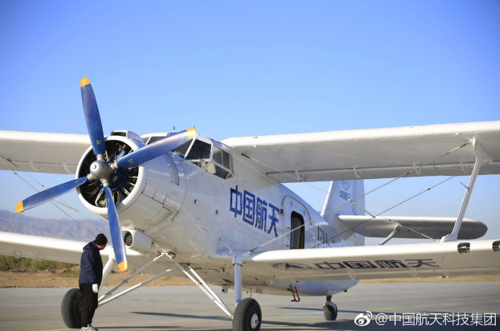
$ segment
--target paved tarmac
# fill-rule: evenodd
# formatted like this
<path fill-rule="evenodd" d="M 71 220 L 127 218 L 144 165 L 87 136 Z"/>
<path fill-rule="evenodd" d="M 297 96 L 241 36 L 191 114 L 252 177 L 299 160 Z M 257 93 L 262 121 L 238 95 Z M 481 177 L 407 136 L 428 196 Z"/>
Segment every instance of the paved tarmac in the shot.
<path fill-rule="evenodd" d="M 389 284 L 360 284 L 347 292 L 335 295 L 332 300 L 339 306 L 339 316 L 336 322 L 326 322 L 323 317 L 323 297 L 302 297 L 299 303 L 290 302 L 291 296 L 252 295 L 260 304 L 263 311 L 263 323 L 262 330 L 445 330 L 500 330 L 500 297 L 500 282 L 477 283 L 411 283 Z M 232 331 L 232 323 L 197 287 L 145 287 L 124 296 L 98 309 L 93 324 L 103 331 L 128 330 L 148 331 L 177 330 L 217 330 Z M 0 330 L 67 330 L 60 317 L 60 302 L 68 289 L 0 289 Z M 360 314 L 367 314 L 367 310 L 372 313 L 371 323 L 364 327 L 356 326 L 354 320 Z M 234 295 L 231 290 L 228 294 L 221 294 L 221 298 L 232 308 Z M 419 323 L 416 319 L 418 313 L 423 313 Z M 217 294 L 221 293 L 220 288 L 214 288 Z M 428 326 L 409 326 L 420 323 Z M 447 319 L 440 313 L 449 313 Z M 463 313 L 474 314 L 465 316 Z"/>

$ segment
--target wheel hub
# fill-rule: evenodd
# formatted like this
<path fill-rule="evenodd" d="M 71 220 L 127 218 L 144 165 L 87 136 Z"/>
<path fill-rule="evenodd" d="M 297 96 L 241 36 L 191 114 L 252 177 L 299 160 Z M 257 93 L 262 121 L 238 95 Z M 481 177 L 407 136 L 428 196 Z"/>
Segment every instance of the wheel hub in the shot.
<path fill-rule="evenodd" d="M 254 313 L 251 318 L 250 321 L 251 327 L 252 329 L 256 329 L 259 324 L 259 318 L 257 314 L 255 313 Z"/>

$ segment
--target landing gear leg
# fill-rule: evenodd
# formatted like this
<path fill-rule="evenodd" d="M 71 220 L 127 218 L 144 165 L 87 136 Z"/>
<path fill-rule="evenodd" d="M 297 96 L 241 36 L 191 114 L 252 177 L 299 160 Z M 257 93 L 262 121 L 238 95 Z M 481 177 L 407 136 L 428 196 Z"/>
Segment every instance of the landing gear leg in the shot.
<path fill-rule="evenodd" d="M 328 295 L 327 297 L 326 295 L 326 301 L 324 305 L 323 304 L 324 314 L 325 320 L 330 321 L 335 321 L 337 318 L 338 313 L 338 309 L 336 305 L 332 302 L 331 301 L 332 296 Z"/>
<path fill-rule="evenodd" d="M 259 331 L 260 329 L 262 318 L 262 314 L 260 306 L 257 301 L 251 298 L 246 298 L 242 300 L 242 272 L 241 274 L 242 263 L 238 255 L 233 261 L 235 277 L 235 301 L 236 307 L 233 316 L 233 331 Z"/>
<path fill-rule="evenodd" d="M 190 272 L 187 271 L 183 266 L 175 260 L 175 255 L 171 254 L 165 254 L 170 258 L 172 262 L 176 264 L 179 269 L 190 279 L 216 304 L 231 318 L 233 319 L 233 331 L 260 331 L 262 315 L 260 307 L 256 300 L 249 298 L 242 299 L 242 276 L 241 269 L 243 264 L 239 256 L 233 257 L 235 298 L 235 305 L 236 307 L 234 313 L 226 306 L 220 298 L 216 295 L 199 275 L 188 265 L 187 267 Z"/>
<path fill-rule="evenodd" d="M 101 283 L 99 286 L 100 287 L 104 286 L 105 283 L 107 279 L 111 273 L 116 264 L 116 257 L 115 259 L 114 255 L 110 255 L 108 260 L 106 264 L 103 269 L 103 275 Z"/>

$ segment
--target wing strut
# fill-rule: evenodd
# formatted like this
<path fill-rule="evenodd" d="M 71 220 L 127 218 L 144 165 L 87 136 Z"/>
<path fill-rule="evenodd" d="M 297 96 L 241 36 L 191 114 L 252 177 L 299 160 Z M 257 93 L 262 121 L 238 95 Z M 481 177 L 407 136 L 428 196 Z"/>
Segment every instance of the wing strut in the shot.
<path fill-rule="evenodd" d="M 400 231 L 400 224 L 398 223 L 394 228 L 392 232 L 383 240 L 379 243 L 379 245 L 383 245 L 385 244 L 394 237 L 394 235 Z"/>
<path fill-rule="evenodd" d="M 133 278 L 139 274 L 145 269 L 165 255 L 166 254 L 160 254 L 155 258 L 130 276 L 107 292 L 98 299 L 98 306 L 100 307 L 105 304 L 110 302 L 128 293 L 153 281 L 161 277 L 175 269 L 176 268 L 171 268 L 163 271 L 152 277 L 129 288 L 117 294 L 113 294 L 117 290 L 122 286 L 127 283 Z M 116 263 L 115 257 L 113 255 L 108 261 L 105 267 L 105 271 L 108 270 L 108 275 L 106 275 L 106 279 L 109 274 L 111 270 Z M 105 280 L 103 275 L 103 285 Z"/>
<path fill-rule="evenodd" d="M 192 267 L 188 265 L 187 267 L 192 274 L 192 275 L 179 263 L 175 260 L 175 256 L 171 254 L 166 255 L 171 259 L 172 262 L 176 264 L 176 265 L 187 277 L 213 301 L 222 311 L 232 319 L 233 319 L 233 314 L 231 310 L 227 306 L 217 295 L 195 271 Z M 195 275 L 196 279 L 192 276 Z M 164 254 L 166 253 L 161 253 Z"/>
<path fill-rule="evenodd" d="M 485 150 L 478 140 L 474 137 L 472 140 L 472 144 L 476 155 L 475 162 L 471 175 L 468 186 L 466 188 L 465 196 L 464 196 L 457 219 L 452 232 L 447 235 L 442 237 L 441 242 L 456 241 L 460 230 L 461 225 L 467 209 L 468 205 L 474 186 L 477 176 L 483 163 L 488 163 L 492 162 L 492 158 Z"/>

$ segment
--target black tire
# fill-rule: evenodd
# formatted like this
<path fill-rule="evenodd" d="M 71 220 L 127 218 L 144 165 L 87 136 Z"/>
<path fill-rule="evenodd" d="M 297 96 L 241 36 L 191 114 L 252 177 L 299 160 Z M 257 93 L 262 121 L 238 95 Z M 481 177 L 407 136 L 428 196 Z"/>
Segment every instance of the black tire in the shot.
<path fill-rule="evenodd" d="M 324 307 L 324 316 L 325 320 L 330 321 L 334 321 L 337 319 L 338 311 L 338 310 L 335 304 L 325 304 Z"/>
<path fill-rule="evenodd" d="M 245 298 L 238 304 L 234 312 L 233 319 L 233 331 L 259 331 L 261 326 L 262 319 L 262 315 L 260 306 L 257 301 L 251 298 Z M 256 323 L 255 322 L 255 314 L 258 319 L 257 325 L 254 327 L 252 327 L 252 322 Z"/>
<path fill-rule="evenodd" d="M 73 288 L 66 293 L 62 301 L 61 308 L 61 313 L 63 321 L 68 328 L 81 328 L 81 313 L 83 301 L 83 294 L 79 288 Z"/>

